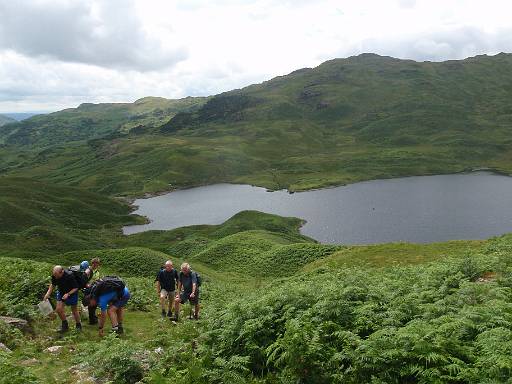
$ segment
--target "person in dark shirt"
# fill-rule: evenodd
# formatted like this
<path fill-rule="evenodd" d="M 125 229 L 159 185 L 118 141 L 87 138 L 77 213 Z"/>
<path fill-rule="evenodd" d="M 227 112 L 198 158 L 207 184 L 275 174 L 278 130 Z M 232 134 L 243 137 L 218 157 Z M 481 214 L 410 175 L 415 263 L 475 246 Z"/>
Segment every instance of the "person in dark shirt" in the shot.
<path fill-rule="evenodd" d="M 166 301 L 168 301 L 168 307 L 167 316 L 170 317 L 172 316 L 172 309 L 174 305 L 175 294 L 176 286 L 178 283 L 179 279 L 177 271 L 173 268 L 173 264 L 171 260 L 167 260 L 164 266 L 158 273 L 155 280 L 156 282 L 156 289 L 159 296 L 161 309 L 161 313 L 162 317 L 166 317 Z"/>
<path fill-rule="evenodd" d="M 197 321 L 199 314 L 199 291 L 197 279 L 197 274 L 191 270 L 189 263 L 183 263 L 181 266 L 181 271 L 179 275 L 178 293 L 175 298 L 175 312 L 174 321 L 178 321 L 179 312 L 180 304 L 184 304 L 188 301 L 192 305 L 194 305 L 194 317 Z"/>
<path fill-rule="evenodd" d="M 53 269 L 51 279 L 51 284 L 50 284 L 47 292 L 44 297 L 45 301 L 49 299 L 53 291 L 54 287 L 57 287 L 56 298 L 57 302 L 56 311 L 62 322 L 59 332 L 66 332 L 69 328 L 65 313 L 65 305 L 71 306 L 71 310 L 76 323 L 76 328 L 79 332 L 82 329 L 80 317 L 77 306 L 79 285 L 74 275 L 71 271 L 64 269 L 61 265 L 56 265 Z"/>

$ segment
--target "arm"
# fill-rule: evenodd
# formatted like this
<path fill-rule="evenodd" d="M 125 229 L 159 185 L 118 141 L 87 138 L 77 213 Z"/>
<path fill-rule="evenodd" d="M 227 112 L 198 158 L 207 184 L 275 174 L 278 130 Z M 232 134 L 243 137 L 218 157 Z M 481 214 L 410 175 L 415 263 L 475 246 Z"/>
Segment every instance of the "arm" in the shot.
<path fill-rule="evenodd" d="M 53 291 L 53 285 L 51 282 L 50 284 L 46 294 L 45 295 L 43 301 L 44 301 L 48 300 L 51 295 Z"/>
<path fill-rule="evenodd" d="M 72 289 L 67 293 L 62 296 L 63 301 L 64 300 L 67 300 L 69 297 L 70 296 L 74 294 L 74 293 L 78 291 L 78 288 L 74 288 Z"/>
<path fill-rule="evenodd" d="M 178 286 L 176 292 L 176 300 L 179 300 L 180 298 L 180 294 L 182 286 L 181 281 L 178 281 Z"/>
<path fill-rule="evenodd" d="M 195 296 L 197 285 L 198 284 L 194 283 L 192 285 L 192 292 L 190 296 L 191 298 L 195 297 Z"/>

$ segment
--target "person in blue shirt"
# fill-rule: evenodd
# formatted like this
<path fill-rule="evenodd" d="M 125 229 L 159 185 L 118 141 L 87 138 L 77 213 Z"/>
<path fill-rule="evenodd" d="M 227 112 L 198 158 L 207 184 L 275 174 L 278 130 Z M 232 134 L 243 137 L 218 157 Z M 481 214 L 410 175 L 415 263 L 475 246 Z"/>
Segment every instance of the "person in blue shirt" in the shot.
<path fill-rule="evenodd" d="M 96 305 L 100 308 L 101 312 L 99 319 L 99 335 L 102 336 L 105 334 L 103 330 L 107 314 L 110 319 L 112 327 L 112 330 L 118 334 L 124 333 L 123 325 L 122 325 L 124 317 L 124 309 L 131 296 L 128 289 L 120 278 L 116 277 L 105 277 L 92 284 L 89 296 L 89 305 L 96 306 Z"/>

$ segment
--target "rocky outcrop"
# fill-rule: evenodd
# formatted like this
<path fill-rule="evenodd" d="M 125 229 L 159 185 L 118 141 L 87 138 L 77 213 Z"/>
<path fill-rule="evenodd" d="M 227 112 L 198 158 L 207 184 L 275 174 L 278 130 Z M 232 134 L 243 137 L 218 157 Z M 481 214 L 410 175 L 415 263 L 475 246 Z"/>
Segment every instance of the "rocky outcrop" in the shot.
<path fill-rule="evenodd" d="M 24 332 L 26 332 L 30 331 L 30 328 L 28 323 L 26 320 L 18 318 L 4 316 L 0 316 L 0 320 L 9 325 L 17 328 Z"/>

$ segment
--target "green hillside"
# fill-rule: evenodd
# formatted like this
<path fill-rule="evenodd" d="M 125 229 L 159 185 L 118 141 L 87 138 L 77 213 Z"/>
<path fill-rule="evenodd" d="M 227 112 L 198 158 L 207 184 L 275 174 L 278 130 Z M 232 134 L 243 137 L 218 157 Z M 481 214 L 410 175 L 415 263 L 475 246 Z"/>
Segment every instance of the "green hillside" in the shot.
<path fill-rule="evenodd" d="M 192 239 L 209 239 L 209 247 L 187 254 L 169 253 L 138 247 L 69 252 L 46 257 L 47 262 L 0 257 L 0 313 L 29 319 L 32 331 L 23 333 L 0 322 L 0 341 L 14 352 L 0 352 L 0 373 L 11 382 L 56 383 L 91 382 L 98 379 L 122 383 L 148 382 L 209 383 L 268 383 L 285 382 L 322 383 L 404 383 L 473 383 L 485 381 L 505 384 L 512 373 L 510 350 L 512 292 L 510 280 L 512 237 L 506 236 L 486 241 L 462 241 L 424 245 L 404 244 L 340 247 L 316 244 L 299 236 L 293 241 L 293 220 L 248 211 L 219 226 L 200 226 L 150 233 L 152 237 L 180 238 L 175 244 Z M 57 322 L 41 318 L 32 307 L 44 294 L 53 263 L 71 264 L 94 257 L 101 257 L 103 273 L 121 274 L 132 292 L 125 321 L 126 334 L 120 338 L 108 336 L 100 340 L 95 327 L 85 326 L 81 335 L 72 331 L 63 339 L 54 332 Z M 160 316 L 153 284 L 155 272 L 168 257 L 178 264 L 185 259 L 203 275 L 201 320 L 188 320 L 184 309 L 182 320 L 175 325 Z M 261 223 L 268 229 L 245 229 L 229 234 L 250 217 L 255 228 Z M 64 349 L 55 355 L 44 350 L 56 344 Z M 268 232 L 270 221 L 285 231 Z"/>
<path fill-rule="evenodd" d="M 85 103 L 76 108 L 72 108 L 49 114 L 35 116 L 0 130 L 0 140 L 7 144 L 12 144 L 36 146 L 40 148 L 56 144 L 61 144 L 74 141 L 87 140 L 110 135 L 112 139 L 119 135 L 126 134 L 130 132 L 140 134 L 149 128 L 160 126 L 178 112 L 193 110 L 205 102 L 205 98 L 195 98 L 189 97 L 177 100 L 172 100 L 156 97 L 146 97 L 131 103 L 109 103 L 99 104 Z"/>
<path fill-rule="evenodd" d="M 51 184 L 30 179 L 7 177 L 0 177 L 0 244 L 0 255 L 25 255 L 32 258 L 53 253 L 81 249 L 104 247 L 111 242 L 113 237 L 121 234 L 120 226 L 144 222 L 142 218 L 130 215 L 131 207 L 125 202 L 75 188 Z"/>
<path fill-rule="evenodd" d="M 0 172 L 44 179 L 77 186 L 112 195 L 140 195 L 144 193 L 218 182 L 235 182 L 256 184 L 273 189 L 284 188 L 299 190 L 377 178 L 456 172 L 469 169 L 487 167 L 509 173 L 512 169 L 512 142 L 510 138 L 512 83 L 512 55 L 480 56 L 458 61 L 436 62 L 416 62 L 369 54 L 328 61 L 315 68 L 299 70 L 263 83 L 217 95 L 208 99 L 153 100 L 124 105 L 83 105 L 79 108 L 33 118 L 0 131 L 4 141 L 0 163 Z M 166 110 L 162 103 L 175 106 Z"/>

